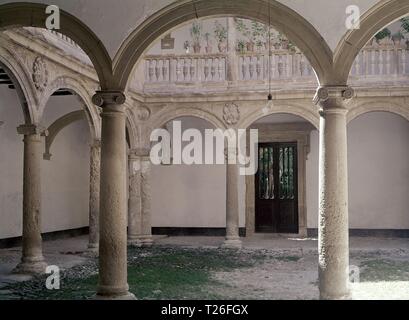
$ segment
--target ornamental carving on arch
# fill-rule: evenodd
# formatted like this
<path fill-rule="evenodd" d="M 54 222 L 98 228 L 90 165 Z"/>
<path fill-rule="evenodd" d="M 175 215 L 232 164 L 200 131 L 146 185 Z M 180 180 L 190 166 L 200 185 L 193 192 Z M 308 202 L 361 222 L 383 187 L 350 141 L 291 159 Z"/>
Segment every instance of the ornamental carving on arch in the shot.
<path fill-rule="evenodd" d="M 138 106 L 137 113 L 138 120 L 143 121 L 145 121 L 149 119 L 151 115 L 151 111 L 147 106 L 143 105 L 139 107 Z"/>
<path fill-rule="evenodd" d="M 45 61 L 42 57 L 38 56 L 34 61 L 33 63 L 32 70 L 32 79 L 37 90 L 42 91 L 44 91 L 48 84 L 49 73 L 48 70 L 47 65 Z"/>
<path fill-rule="evenodd" d="M 226 124 L 230 125 L 234 125 L 238 123 L 240 119 L 240 110 L 238 106 L 234 103 L 228 103 L 224 106 L 223 111 L 223 118 Z"/>

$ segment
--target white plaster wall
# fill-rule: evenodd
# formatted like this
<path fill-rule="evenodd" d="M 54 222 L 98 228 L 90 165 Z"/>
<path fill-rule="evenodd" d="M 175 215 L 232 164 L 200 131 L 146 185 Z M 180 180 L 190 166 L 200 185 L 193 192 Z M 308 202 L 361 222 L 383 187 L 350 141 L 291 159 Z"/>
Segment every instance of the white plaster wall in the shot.
<path fill-rule="evenodd" d="M 90 135 L 88 125 L 86 120 L 81 120 L 70 125 L 62 130 L 54 141 L 51 150 L 52 157 L 50 161 L 44 160 L 42 170 L 42 181 L 43 185 L 42 194 L 42 226 L 43 232 L 47 232 L 70 229 L 88 226 L 89 184 L 89 153 Z M 77 110 L 81 108 L 80 102 L 76 96 L 59 96 L 51 98 L 47 105 L 43 119 L 43 123 L 48 127 L 57 119 L 67 113 Z"/>
<path fill-rule="evenodd" d="M 348 126 L 349 200 L 350 228 L 379 229 L 409 229 L 409 143 L 409 122 L 395 114 L 375 112 L 363 115 L 352 121 Z M 152 211 L 154 227 L 225 227 L 225 166 L 181 166 L 162 166 L 153 168 L 153 198 Z M 311 134 L 311 149 L 306 165 L 307 188 L 306 192 L 307 210 L 307 228 L 317 228 L 318 216 L 318 170 L 319 132 L 315 129 Z M 239 188 L 240 202 L 240 226 L 245 226 L 245 186 L 244 179 L 240 178 Z M 273 123 L 286 122 L 300 119 L 285 115 L 276 115 L 259 121 L 263 123 L 267 121 Z M 184 123 L 183 127 L 193 126 L 200 127 L 197 120 Z"/>
<path fill-rule="evenodd" d="M 396 114 L 376 112 L 363 115 L 352 121 L 348 126 L 349 160 L 349 197 L 350 201 L 349 214 L 351 227 L 358 228 L 403 229 L 409 229 L 409 122 Z"/>
<path fill-rule="evenodd" d="M 226 223 L 226 216 L 225 212 L 226 204 L 226 169 L 224 165 L 172 165 L 168 166 L 153 166 L 152 171 L 152 227 L 225 227 Z M 201 119 L 190 117 L 175 119 L 182 121 L 182 130 L 193 128 L 198 128 L 202 133 L 206 129 L 213 129 L 212 125 Z M 240 199 L 239 211 L 240 209 L 240 226 L 245 226 L 245 203 L 244 197 Z M 245 181 L 242 177 L 239 182 L 239 186 L 240 194 L 244 194 L 245 186 Z"/>
<path fill-rule="evenodd" d="M 4 122 L 0 127 L 0 238 L 7 238 L 21 235 L 22 209 L 23 168 L 23 147 L 22 136 L 17 134 L 17 127 L 24 123 L 24 116 L 15 90 L 10 90 L 4 85 L 0 85 L 0 121 Z"/>
<path fill-rule="evenodd" d="M 367 229 L 409 229 L 409 137 L 409 122 L 396 114 L 381 112 L 375 112 L 362 115 L 349 123 L 348 128 L 349 213 L 349 222 L 350 228 Z M 311 136 L 311 153 L 307 165 L 307 194 L 308 228 L 317 228 L 318 212 L 318 132 L 313 132 Z"/>
<path fill-rule="evenodd" d="M 318 224 L 318 187 L 319 179 L 318 181 L 319 165 L 319 134 L 318 130 L 311 131 L 310 140 L 310 153 L 307 160 L 306 167 L 306 192 L 307 214 L 307 228 L 317 228 Z"/>
<path fill-rule="evenodd" d="M 50 232 L 88 226 L 89 166 L 89 132 L 86 120 L 73 124 L 61 131 L 55 140 L 51 150 L 52 161 L 42 161 L 42 232 Z M 10 90 L 5 86 L 0 86 L 0 120 L 5 122 L 0 128 L 0 239 L 20 236 L 22 231 L 23 146 L 22 137 L 17 134 L 16 127 L 24 122 L 23 117 L 16 94 L 15 90 Z M 66 97 L 52 97 L 46 108 L 43 125 L 48 126 L 59 117 L 68 112 L 79 109 L 80 105 L 77 97 L 70 96 Z"/>

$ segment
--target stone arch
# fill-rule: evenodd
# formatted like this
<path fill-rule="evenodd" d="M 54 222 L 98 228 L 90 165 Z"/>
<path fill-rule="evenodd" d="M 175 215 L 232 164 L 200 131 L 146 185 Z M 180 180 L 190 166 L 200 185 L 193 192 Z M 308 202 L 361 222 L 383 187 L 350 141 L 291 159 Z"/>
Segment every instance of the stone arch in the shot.
<path fill-rule="evenodd" d="M 374 112 L 387 112 L 395 114 L 400 116 L 409 121 L 409 110 L 406 105 L 402 103 L 392 102 L 387 100 L 383 101 L 375 100 L 377 101 L 366 102 L 359 105 L 349 110 L 347 117 L 347 123 L 349 123 L 360 116 L 367 113 Z"/>
<path fill-rule="evenodd" d="M 130 149 L 134 149 L 137 147 L 138 143 L 138 132 L 137 127 L 134 122 L 133 120 L 133 116 L 130 107 L 126 108 L 126 137 L 128 145 Z"/>
<path fill-rule="evenodd" d="M 67 36 L 77 43 L 84 51 L 88 55 L 92 62 L 98 75 L 102 89 L 107 89 L 114 87 L 112 72 L 112 61 L 106 49 L 103 44 L 89 27 L 72 15 L 60 9 L 60 17 L 61 29 L 57 31 Z M 0 29 L 15 27 L 35 27 L 44 28 L 47 17 L 45 9 L 48 5 L 35 3 L 17 2 L 0 5 Z"/>
<path fill-rule="evenodd" d="M 89 89 L 78 80 L 68 76 L 61 76 L 56 79 L 50 84 L 47 86 L 46 90 L 42 96 L 40 100 L 39 107 L 39 114 L 41 119 L 45 110 L 48 101 L 53 93 L 59 89 L 67 89 L 77 95 L 78 95 L 79 99 L 84 106 L 85 114 L 89 125 L 91 137 L 94 140 L 99 140 L 101 135 L 101 122 L 98 109 L 92 102 L 92 89 Z"/>
<path fill-rule="evenodd" d="M 38 122 L 37 102 L 37 98 L 34 89 L 31 84 L 30 78 L 26 71 L 22 66 L 13 56 L 6 48 L 0 47 L 0 67 L 4 69 L 12 80 L 18 95 L 26 124 L 33 124 Z"/>
<path fill-rule="evenodd" d="M 335 51 L 334 58 L 334 72 L 340 76 L 341 83 L 347 83 L 350 71 L 356 57 L 364 46 L 376 33 L 386 26 L 409 13 L 409 2 L 405 0 L 388 0 L 384 1 L 380 1 L 363 15 L 360 20 L 360 28 L 352 30 L 346 33 L 339 43 Z"/>
<path fill-rule="evenodd" d="M 292 104 L 287 104 L 285 105 L 275 105 L 272 109 L 265 113 L 260 107 L 255 111 L 244 117 L 242 121 L 240 121 L 237 127 L 246 129 L 252 125 L 255 122 L 267 116 L 275 114 L 280 114 L 284 113 L 298 116 L 306 120 L 312 124 L 315 128 L 319 129 L 319 116 L 318 112 L 314 112 L 312 105 L 309 109 L 303 106 Z"/>
<path fill-rule="evenodd" d="M 207 111 L 199 109 L 189 108 L 180 108 L 182 109 L 170 110 L 165 112 L 159 115 L 159 116 L 152 120 L 150 127 L 153 129 L 160 128 L 170 121 L 171 121 L 177 118 L 184 117 L 195 117 L 207 121 L 212 124 L 215 128 L 226 129 L 224 122 L 215 115 Z"/>
<path fill-rule="evenodd" d="M 271 15 L 271 23 L 274 28 L 283 33 L 304 53 L 315 71 L 319 82 L 323 84 L 331 81 L 332 73 L 332 54 L 331 50 L 325 41 L 314 27 L 300 15 L 286 6 L 275 0 L 266 1 L 262 0 L 180 0 L 174 2 L 152 15 L 133 31 L 123 43 L 114 60 L 114 75 L 119 85 L 119 89 L 126 88 L 131 77 L 132 72 L 138 60 L 153 42 L 164 33 L 183 23 L 194 19 L 215 16 L 237 16 L 255 20 L 269 24 L 269 11 Z"/>
<path fill-rule="evenodd" d="M 47 130 L 49 134 L 45 138 L 45 151 L 43 156 L 45 160 L 50 160 L 52 155 L 50 152 L 51 147 L 54 140 L 60 131 L 74 122 L 82 120 L 86 118 L 85 111 L 81 110 L 77 110 L 69 113 L 61 117 L 54 122 L 50 126 Z"/>

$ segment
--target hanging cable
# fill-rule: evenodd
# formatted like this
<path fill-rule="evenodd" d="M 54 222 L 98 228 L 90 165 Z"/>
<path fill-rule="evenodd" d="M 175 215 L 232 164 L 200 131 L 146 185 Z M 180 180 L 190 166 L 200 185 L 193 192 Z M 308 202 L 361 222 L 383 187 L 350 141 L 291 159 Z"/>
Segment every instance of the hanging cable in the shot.
<path fill-rule="evenodd" d="M 268 48 L 269 52 L 268 65 L 268 82 L 269 88 L 268 101 L 272 101 L 272 97 L 271 78 L 271 65 L 272 55 L 271 36 L 271 7 L 270 2 L 267 3 L 269 3 L 268 7 L 269 15 L 268 36 Z"/>

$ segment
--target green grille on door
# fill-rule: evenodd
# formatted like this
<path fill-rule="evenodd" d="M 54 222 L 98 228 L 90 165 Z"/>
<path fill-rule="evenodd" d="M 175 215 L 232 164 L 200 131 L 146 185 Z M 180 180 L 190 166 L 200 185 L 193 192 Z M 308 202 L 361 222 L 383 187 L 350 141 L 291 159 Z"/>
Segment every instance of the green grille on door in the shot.
<path fill-rule="evenodd" d="M 263 147 L 259 149 L 259 177 L 260 175 L 259 184 L 259 199 L 275 199 L 274 190 L 274 173 L 273 169 L 274 163 L 274 152 L 273 147 Z"/>
<path fill-rule="evenodd" d="M 295 152 L 294 147 L 280 147 L 279 150 L 279 194 L 280 199 L 294 199 L 295 195 L 295 188 L 294 165 L 294 158 Z"/>

